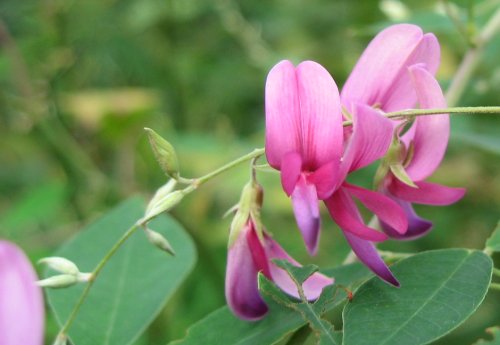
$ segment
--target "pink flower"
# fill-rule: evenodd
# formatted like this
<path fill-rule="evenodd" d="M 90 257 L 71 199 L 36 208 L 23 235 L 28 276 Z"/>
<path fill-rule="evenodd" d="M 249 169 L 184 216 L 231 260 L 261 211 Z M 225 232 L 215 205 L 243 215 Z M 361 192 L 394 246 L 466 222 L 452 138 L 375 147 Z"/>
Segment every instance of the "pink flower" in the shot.
<path fill-rule="evenodd" d="M 280 61 L 269 73 L 266 84 L 266 156 L 270 165 L 281 171 L 281 179 L 284 190 L 291 197 L 296 220 L 309 252 L 315 254 L 318 246 L 320 222 L 318 199 L 323 199 L 329 196 L 335 187 L 342 151 L 343 134 L 342 119 L 338 90 L 334 80 L 322 66 L 312 61 L 305 61 L 294 67 L 290 61 Z"/>
<path fill-rule="evenodd" d="M 433 77 L 439 65 L 440 55 L 439 43 L 433 34 L 424 34 L 419 27 L 407 24 L 399 24 L 385 29 L 374 38 L 360 58 L 341 92 L 341 101 L 344 108 L 353 115 L 355 123 L 352 129 L 345 129 L 348 146 L 343 163 L 347 167 L 350 159 L 356 163 L 357 159 L 347 158 L 351 154 L 360 155 L 370 162 L 381 157 L 388 147 L 392 132 L 388 125 L 386 120 L 376 119 L 377 115 L 382 118 L 383 113 L 413 108 L 418 100 L 422 107 L 444 106 L 444 102 L 439 86 Z M 359 258 L 364 263 L 383 279 L 394 285 L 399 285 L 377 252 L 373 242 L 380 240 L 372 231 L 356 232 L 352 229 L 362 230 L 362 220 L 350 196 L 356 197 L 378 216 L 386 233 L 392 237 L 402 238 L 414 236 L 414 229 L 427 226 L 426 222 L 416 218 L 409 201 L 432 202 L 436 204 L 444 200 L 448 202 L 454 200 L 460 195 L 459 191 L 439 188 L 419 180 L 428 176 L 437 166 L 442 158 L 449 134 L 448 119 L 442 115 L 435 117 L 419 117 L 404 137 L 408 144 L 414 140 L 416 152 L 414 167 L 408 167 L 408 173 L 416 179 L 419 190 L 408 187 L 398 181 L 391 175 L 387 178 L 382 192 L 391 198 L 393 203 L 373 192 L 355 190 L 346 184 L 325 202 L 332 216 L 342 229 L 353 250 Z M 391 128 L 396 128 L 401 122 L 392 121 Z M 438 197 L 440 191 L 444 192 L 443 198 Z M 373 234 L 373 239 L 369 238 L 366 234 Z M 437 193 L 428 193 L 433 188 Z M 371 151 L 371 156 L 365 154 Z M 441 96 L 441 103 L 437 101 Z"/>
<path fill-rule="evenodd" d="M 28 345 L 43 345 L 44 323 L 44 312 L 43 295 L 41 289 L 35 285 L 37 278 L 36 274 L 29 261 L 21 249 L 9 242 L 0 240 L 0 344 L 5 345 L 15 345 L 19 344 Z"/>
<path fill-rule="evenodd" d="M 423 181 L 437 169 L 445 153 L 449 137 L 450 127 L 448 114 L 438 115 L 418 117 L 408 131 L 400 136 L 400 164 L 404 166 L 406 173 L 415 186 L 411 186 L 401 181 L 389 171 L 382 185 L 381 189 L 405 209 L 409 222 L 408 232 L 402 235 L 395 232 L 392 227 L 381 219 L 381 224 L 385 232 L 393 238 L 402 239 L 413 239 L 422 236 L 432 228 L 432 222 L 418 217 L 414 211 L 411 203 L 434 205 L 449 205 L 461 199 L 465 193 L 465 188 L 452 188 Z M 421 65 L 414 65 L 408 68 L 421 108 L 446 108 L 446 102 L 439 85 L 432 75 Z"/>
<path fill-rule="evenodd" d="M 257 320 L 263 317 L 267 312 L 268 308 L 258 291 L 257 273 L 261 272 L 280 287 L 283 291 L 294 297 L 299 298 L 296 286 L 286 272 L 273 263 L 271 259 L 284 259 L 297 266 L 301 266 L 284 251 L 278 243 L 265 233 L 262 242 L 258 237 L 254 222 L 250 218 L 229 249 L 226 273 L 225 292 L 228 305 L 234 314 L 244 320 Z M 303 287 L 305 294 L 309 300 L 316 300 L 325 286 L 333 284 L 334 280 L 316 272 L 304 282 Z"/>

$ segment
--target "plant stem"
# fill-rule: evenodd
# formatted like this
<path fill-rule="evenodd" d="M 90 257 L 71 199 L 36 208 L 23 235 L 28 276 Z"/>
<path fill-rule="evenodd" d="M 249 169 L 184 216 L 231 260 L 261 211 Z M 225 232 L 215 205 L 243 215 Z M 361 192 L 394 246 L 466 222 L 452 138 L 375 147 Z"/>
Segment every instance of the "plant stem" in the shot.
<path fill-rule="evenodd" d="M 92 275 L 80 297 L 75 306 L 74 306 L 68 319 L 61 329 L 58 336 L 59 337 L 65 336 L 67 332 L 77 315 L 80 309 L 87 297 L 97 277 L 102 270 L 105 266 L 118 250 L 137 229 L 139 229 L 139 225 L 140 224 L 136 223 L 128 229 L 122 236 L 113 246 L 100 261 L 92 272 Z"/>
<path fill-rule="evenodd" d="M 453 80 L 446 93 L 446 98 L 449 106 L 454 106 L 458 102 L 464 92 L 469 80 L 480 61 L 487 44 L 495 35 L 500 29 L 500 8 L 493 15 L 474 41 L 475 45 L 468 50 L 463 59 Z"/>
<path fill-rule="evenodd" d="M 384 116 L 388 118 L 401 118 L 419 116 L 433 115 L 442 114 L 452 114 L 456 115 L 461 114 L 500 114 L 500 106 L 487 106 L 483 107 L 456 107 L 444 108 L 422 109 L 411 109 L 393 112 L 385 113 Z M 343 126 L 348 126 L 353 124 L 353 120 L 343 121 Z"/>
<path fill-rule="evenodd" d="M 212 178 L 217 176 L 222 173 L 242 163 L 255 158 L 262 156 L 265 152 L 265 148 L 258 148 L 260 149 L 255 149 L 251 152 L 234 160 L 215 170 L 201 177 L 194 180 L 194 185 L 199 186 L 203 184 Z"/>
<path fill-rule="evenodd" d="M 489 289 L 495 290 L 499 290 L 500 292 L 500 284 L 498 283 L 491 283 L 489 287 Z"/>
<path fill-rule="evenodd" d="M 500 277 L 500 269 L 496 268 L 493 268 L 493 274 Z"/>

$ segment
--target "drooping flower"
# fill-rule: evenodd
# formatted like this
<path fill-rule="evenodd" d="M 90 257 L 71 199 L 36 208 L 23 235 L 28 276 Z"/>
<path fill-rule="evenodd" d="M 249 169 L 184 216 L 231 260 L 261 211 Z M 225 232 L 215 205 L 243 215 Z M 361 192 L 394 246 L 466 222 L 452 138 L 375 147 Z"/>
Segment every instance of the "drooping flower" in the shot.
<path fill-rule="evenodd" d="M 42 345 L 44 333 L 44 312 L 43 295 L 41 289 L 35 285 L 37 278 L 36 274 L 28 259 L 19 247 L 13 244 L 4 240 L 0 240 L 0 344 L 5 345 L 15 345 L 19 344 L 28 345 Z"/>
<path fill-rule="evenodd" d="M 442 160 L 445 153 L 449 137 L 450 127 L 448 114 L 422 116 L 417 118 L 412 125 L 394 144 L 399 161 L 391 162 L 384 164 L 389 168 L 386 176 L 381 185 L 381 190 L 401 205 L 405 211 L 409 222 L 409 227 L 406 234 L 399 234 L 388 224 L 381 219 L 382 229 L 390 236 L 397 239 L 414 239 L 426 234 L 432 227 L 432 222 L 418 217 L 413 208 L 412 203 L 432 205 L 449 205 L 461 199 L 465 193 L 465 189 L 448 187 L 423 181 L 436 170 Z M 414 65 L 408 68 L 417 94 L 419 104 L 421 108 L 446 108 L 446 102 L 438 83 L 423 65 Z M 398 178 L 391 170 L 390 164 L 396 164 L 400 171 L 404 168 L 404 178 Z"/>
<path fill-rule="evenodd" d="M 330 195 L 335 185 L 342 152 L 342 118 L 338 90 L 334 81 L 328 72 L 320 65 L 311 61 L 302 62 L 296 67 L 289 61 L 280 61 L 269 73 L 266 84 L 265 100 L 266 106 L 266 155 L 270 166 L 281 171 L 281 181 L 286 195 L 291 196 L 295 217 L 309 253 L 315 254 L 318 246 L 320 222 L 318 199 L 324 199 Z"/>
<path fill-rule="evenodd" d="M 251 182 L 243 191 L 238 211 L 233 221 L 230 238 L 226 271 L 225 292 L 228 305 L 234 314 L 244 320 L 257 320 L 263 317 L 267 312 L 268 308 L 258 291 L 258 273 L 261 272 L 280 287 L 283 291 L 294 297 L 299 298 L 297 287 L 285 271 L 273 263 L 272 259 L 284 259 L 297 266 L 301 265 L 288 255 L 279 244 L 270 237 L 261 226 L 258 214 L 262 200 L 262 192 L 259 186 Z M 304 282 L 303 287 L 306 297 L 311 300 L 317 299 L 325 286 L 333 284 L 334 280 L 316 272 Z"/>

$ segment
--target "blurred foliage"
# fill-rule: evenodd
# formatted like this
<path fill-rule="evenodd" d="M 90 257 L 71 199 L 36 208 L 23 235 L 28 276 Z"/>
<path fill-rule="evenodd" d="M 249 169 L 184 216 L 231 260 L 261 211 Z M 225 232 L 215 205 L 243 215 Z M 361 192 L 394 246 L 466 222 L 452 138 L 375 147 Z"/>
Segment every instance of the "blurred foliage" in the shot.
<path fill-rule="evenodd" d="M 430 0 L 339 1 L 319 0 L 303 1 L 159 0 L 1 0 L 0 8 L 0 236 L 16 241 L 35 259 L 49 254 L 86 224 L 124 198 L 137 193 L 149 194 L 165 181 L 165 177 L 157 167 L 142 128 L 151 127 L 167 138 L 177 148 L 183 176 L 198 176 L 255 147 L 263 146 L 264 131 L 263 92 L 267 71 L 280 59 L 302 60 L 311 59 L 323 63 L 341 86 L 366 44 L 379 29 L 396 22 L 413 22 L 436 34 L 442 44 L 442 63 L 438 77 L 444 86 L 448 85 L 467 48 L 466 42 L 443 10 L 443 3 Z M 442 166 L 432 179 L 451 185 L 468 187 L 467 196 L 457 204 L 443 208 L 420 207 L 417 211 L 435 222 L 435 230 L 424 238 L 414 242 L 384 244 L 382 248 L 403 251 L 456 247 L 481 248 L 498 220 L 500 201 L 498 118 L 453 117 L 453 133 L 449 151 Z M 238 199 L 239 191 L 248 177 L 248 169 L 241 167 L 202 188 L 175 210 L 174 215 L 194 237 L 200 258 L 195 270 L 138 344 L 162 344 L 183 335 L 187 326 L 223 304 L 226 238 L 229 220 L 220 218 Z M 312 259 L 307 257 L 297 232 L 289 202 L 282 191 L 276 173 L 259 173 L 266 195 L 263 216 L 267 228 L 298 259 L 328 267 L 340 264 L 348 251 L 339 231 L 325 215 L 320 255 Z M 498 35 L 487 47 L 483 59 L 461 101 L 461 105 L 497 105 L 500 88 L 500 39 Z M 471 344 L 488 327 L 500 323 L 500 301 L 493 291 L 471 320 L 442 340 L 443 344 Z M 498 0 L 457 0 L 449 4 L 462 20 L 466 21 L 469 6 L 474 6 L 474 24 L 479 28 L 500 5 Z M 366 169 L 352 178 L 369 187 L 373 169 Z M 48 339 L 53 337 L 56 327 L 52 319 L 48 328 Z"/>

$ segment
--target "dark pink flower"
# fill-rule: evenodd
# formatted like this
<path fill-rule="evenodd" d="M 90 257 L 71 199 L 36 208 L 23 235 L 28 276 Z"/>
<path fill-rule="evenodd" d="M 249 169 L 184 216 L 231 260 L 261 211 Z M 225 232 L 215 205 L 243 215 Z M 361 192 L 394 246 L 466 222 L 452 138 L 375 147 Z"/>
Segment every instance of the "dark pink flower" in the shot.
<path fill-rule="evenodd" d="M 320 222 L 318 199 L 323 199 L 329 196 L 335 187 L 342 151 L 343 134 L 341 110 L 337 86 L 328 72 L 320 65 L 311 61 L 302 62 L 296 67 L 289 61 L 281 61 L 269 73 L 266 84 L 266 154 L 269 165 L 281 171 L 281 179 L 284 190 L 292 199 L 295 216 L 309 252 L 315 254 L 318 246 Z"/>
<path fill-rule="evenodd" d="M 301 266 L 284 251 L 282 247 L 267 234 L 263 234 L 263 240 L 259 239 L 254 223 L 250 218 L 229 249 L 226 273 L 225 290 L 227 303 L 233 313 L 243 320 L 257 320 L 263 317 L 267 312 L 268 308 L 258 291 L 257 273 L 261 272 L 280 287 L 283 291 L 294 297 L 299 298 L 296 286 L 287 273 L 272 262 L 273 259 L 284 259 L 297 266 Z M 309 300 L 316 300 L 325 286 L 333 284 L 334 280 L 316 272 L 304 282 L 303 287 L 305 294 Z"/>
<path fill-rule="evenodd" d="M 15 245 L 6 241 L 0 240 L 0 344 L 5 345 L 42 345 L 44 334 L 44 312 L 43 295 L 41 289 L 35 284 L 37 276 L 28 259 L 22 251 Z"/>

